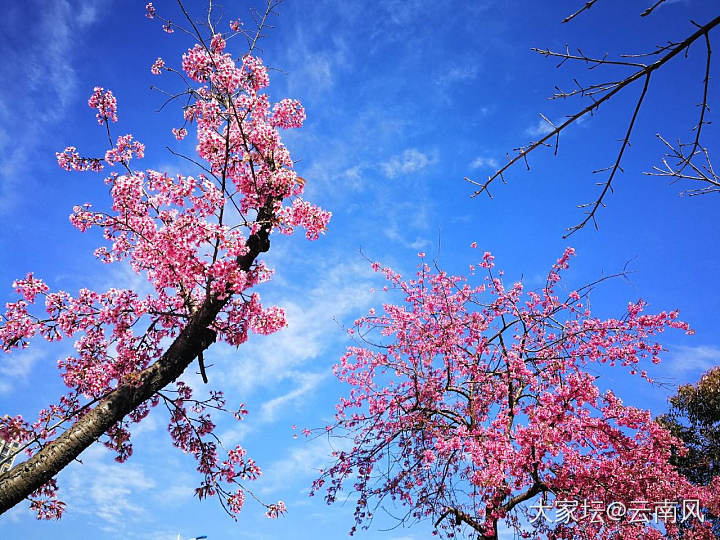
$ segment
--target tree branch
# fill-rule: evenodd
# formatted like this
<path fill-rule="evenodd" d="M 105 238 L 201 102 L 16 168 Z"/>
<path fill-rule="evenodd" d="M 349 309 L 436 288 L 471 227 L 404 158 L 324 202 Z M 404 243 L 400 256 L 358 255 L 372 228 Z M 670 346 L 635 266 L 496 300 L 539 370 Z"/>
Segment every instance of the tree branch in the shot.
<path fill-rule="evenodd" d="M 0 515 L 27 497 L 50 480 L 116 423 L 163 388 L 177 379 L 200 353 L 213 342 L 209 338 L 209 327 L 232 295 L 226 294 L 222 300 L 215 296 L 206 298 L 174 341 L 157 361 L 139 373 L 136 384 L 122 383 L 59 437 L 45 446 L 28 460 L 19 464 L 0 476 Z M 246 241 L 247 253 L 237 259 L 240 268 L 248 272 L 258 256 L 269 249 L 270 244 L 269 235 L 272 222 L 274 199 L 270 198 L 258 213 L 258 222 L 262 224 L 260 229 Z"/>
<path fill-rule="evenodd" d="M 474 198 L 484 192 L 492 198 L 489 189 L 490 184 L 498 178 L 505 183 L 504 172 L 520 160 L 527 162 L 527 155 L 540 146 L 550 146 L 549 141 L 555 137 L 556 141 L 561 132 L 587 114 L 594 111 L 625 88 L 644 77 L 645 83 L 641 98 L 644 97 L 650 75 L 680 53 L 687 50 L 689 46 L 701 37 L 705 37 L 708 51 L 707 55 L 704 100 L 707 99 L 707 87 L 709 78 L 707 70 L 710 61 L 709 32 L 720 24 L 720 15 L 700 27 L 692 34 L 682 41 L 660 49 L 664 54 L 654 62 L 639 69 L 627 77 L 619 81 L 586 87 L 560 97 L 577 94 L 590 95 L 593 100 L 589 105 L 571 115 L 561 124 L 556 126 L 551 124 L 552 129 L 540 139 L 518 149 L 516 155 L 512 157 L 508 156 L 508 162 L 482 182 L 465 177 L 465 180 L 480 187 L 470 196 Z M 557 53 L 547 50 L 540 50 L 545 56 L 559 56 L 566 59 L 592 62 L 597 65 L 615 63 L 602 59 L 595 59 L 580 55 Z M 605 188 L 593 206 L 593 210 L 581 224 L 569 229 L 571 235 L 593 218 L 596 209 L 602 204 L 602 199 L 610 188 L 607 182 Z M 613 177 L 620 164 L 620 159 L 627 145 L 627 140 L 623 140 L 612 174 Z M 702 108 L 698 130 L 702 127 L 707 104 L 705 100 Z M 639 109 L 636 107 L 628 132 L 630 132 Z M 631 61 L 623 65 L 636 66 Z M 590 7 L 588 6 L 578 11 L 575 15 Z M 695 134 L 699 146 L 699 133 Z M 593 97 L 598 93 L 602 95 L 597 98 Z M 642 98 L 637 104 L 642 105 Z"/>

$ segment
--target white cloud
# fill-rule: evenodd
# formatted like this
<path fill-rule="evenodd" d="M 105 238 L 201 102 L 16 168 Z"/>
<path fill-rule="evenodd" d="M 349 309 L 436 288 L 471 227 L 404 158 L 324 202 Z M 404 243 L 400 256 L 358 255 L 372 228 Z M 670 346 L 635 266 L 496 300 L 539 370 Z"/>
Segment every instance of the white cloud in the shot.
<path fill-rule="evenodd" d="M 133 463 L 118 464 L 114 462 L 110 451 L 96 444 L 84 452 L 81 457 L 82 464 L 74 464 L 63 472 L 64 479 L 60 484 L 67 490 L 66 500 L 71 511 L 93 514 L 112 525 L 119 526 L 129 520 L 139 520 L 147 518 L 147 509 L 137 502 L 140 498 L 140 492 L 151 490 L 156 487 L 155 482 L 146 475 L 143 468 Z"/>
<path fill-rule="evenodd" d="M 261 419 L 265 421 L 273 421 L 279 409 L 288 405 L 298 400 L 316 388 L 329 374 L 328 372 L 313 373 L 295 372 L 290 376 L 299 383 L 297 387 L 290 391 L 284 394 L 265 402 L 261 408 Z"/>
<path fill-rule="evenodd" d="M 316 89 L 329 89 L 333 84 L 333 79 L 331 63 L 331 59 L 323 55 L 317 54 L 305 59 L 304 66 L 305 66 L 304 73 L 307 79 L 307 83 L 312 87 Z"/>
<path fill-rule="evenodd" d="M 371 299 L 370 289 L 373 285 L 374 274 L 366 261 L 360 260 L 355 263 L 344 262 L 317 268 L 313 281 L 317 286 L 308 290 L 294 290 L 276 283 L 276 290 L 284 300 L 280 304 L 286 311 L 287 327 L 270 336 L 254 336 L 238 350 L 218 344 L 213 347 L 215 355 L 232 360 L 233 364 L 223 369 L 229 384 L 236 387 L 241 395 L 246 395 L 262 387 L 276 388 L 279 382 L 287 380 L 299 382 L 299 388 L 306 389 L 288 400 L 307 394 L 320 381 L 318 373 L 305 373 L 309 378 L 305 379 L 298 374 L 298 369 L 345 339 L 345 333 L 338 327 L 338 321 L 368 307 Z M 270 400 L 287 397 L 287 392 Z M 267 411 L 273 411 L 274 406 L 270 405 Z"/>
<path fill-rule="evenodd" d="M 540 118 L 535 125 L 528 128 L 525 131 L 526 134 L 535 137 L 543 136 L 548 134 L 554 130 L 553 126 L 545 120 Z"/>
<path fill-rule="evenodd" d="M 720 347 L 714 346 L 701 345 L 697 346 L 673 346 L 665 356 L 661 366 L 662 366 L 676 376 L 684 375 L 695 372 L 702 372 L 720 364 Z"/>
<path fill-rule="evenodd" d="M 388 204 L 392 209 L 385 212 L 385 221 L 383 225 L 383 234 L 394 243 L 415 250 L 429 247 L 434 242 L 428 238 L 437 237 L 437 231 L 428 232 L 428 224 L 432 222 L 431 204 L 425 197 L 411 201 L 393 201 Z"/>
<path fill-rule="evenodd" d="M 461 65 L 454 65 L 442 73 L 436 78 L 435 83 L 441 86 L 445 86 L 474 79 L 476 78 L 479 72 L 479 67 L 478 62 L 474 60 L 471 60 Z"/>
<path fill-rule="evenodd" d="M 567 117 L 548 122 L 545 118 L 541 117 L 534 126 L 529 127 L 525 131 L 526 134 L 533 137 L 542 137 L 552 132 L 555 128 L 560 126 L 567 121 Z M 572 124 L 572 126 L 568 126 L 563 132 L 565 134 L 570 127 L 583 125 L 591 117 L 587 114 L 576 119 Z"/>
<path fill-rule="evenodd" d="M 471 162 L 470 167 L 475 169 L 482 168 L 497 169 L 499 165 L 498 161 L 495 159 L 490 157 L 486 157 L 478 156 Z"/>
<path fill-rule="evenodd" d="M 481 106 L 478 111 L 482 117 L 486 117 L 487 116 L 493 112 L 495 108 L 494 106 Z"/>
<path fill-rule="evenodd" d="M 287 71 L 287 92 L 293 96 L 312 101 L 321 99 L 323 95 L 334 86 L 335 80 L 334 71 L 347 68 L 346 49 L 344 42 L 337 36 L 328 39 L 326 32 L 321 39 L 317 32 L 330 21 L 317 21 L 318 26 L 310 29 L 298 27 L 288 43 L 282 64 Z"/>
<path fill-rule="evenodd" d="M 386 177 L 390 178 L 394 178 L 398 176 L 417 172 L 436 162 L 437 156 L 426 154 L 414 148 L 404 150 L 401 154 L 394 156 L 389 160 L 380 164 L 382 170 Z"/>
<path fill-rule="evenodd" d="M 331 446 L 327 438 L 322 437 L 311 440 L 303 439 L 296 440 L 299 446 L 290 451 L 286 457 L 263 467 L 263 474 L 259 491 L 264 495 L 276 493 L 284 496 L 288 495 L 287 491 L 288 479 L 299 480 L 307 480 L 319 476 L 319 471 L 333 461 L 332 451 L 340 449 L 338 445 Z M 307 491 L 307 482 L 299 482 L 303 487 L 303 491 Z"/>
<path fill-rule="evenodd" d="M 43 344 L 36 341 L 32 344 L 31 348 L 15 351 L 10 355 L 5 355 L 1 358 L 0 365 L 0 394 L 5 394 L 14 391 L 17 384 L 27 381 L 34 364 L 40 359 L 47 355 L 46 349 Z"/>
<path fill-rule="evenodd" d="M 69 61 L 85 28 L 96 22 L 98 12 L 103 10 L 105 2 L 95 2 L 92 7 L 83 4 L 80 8 L 67 1 L 49 2 L 45 9 L 39 10 L 34 24 L 37 34 L 45 36 L 42 41 L 29 41 L 29 46 L 7 49 L 0 75 L 22 85 L 26 107 L 0 107 L 0 126 L 13 126 L 12 138 L 4 129 L 0 127 L 0 213 L 7 212 L 15 206 L 28 188 L 21 189 L 20 181 L 27 182 L 27 175 L 21 174 L 27 162 L 27 158 L 43 139 L 43 133 L 63 117 L 77 90 L 77 79 L 75 70 Z M 5 85 L 0 90 L 0 102 L 11 103 L 16 102 L 17 85 Z M 9 17 L 21 17 L 19 13 L 12 13 Z M 26 105 L 33 101 L 37 102 L 36 107 Z M 35 113 L 42 109 L 42 114 Z"/>

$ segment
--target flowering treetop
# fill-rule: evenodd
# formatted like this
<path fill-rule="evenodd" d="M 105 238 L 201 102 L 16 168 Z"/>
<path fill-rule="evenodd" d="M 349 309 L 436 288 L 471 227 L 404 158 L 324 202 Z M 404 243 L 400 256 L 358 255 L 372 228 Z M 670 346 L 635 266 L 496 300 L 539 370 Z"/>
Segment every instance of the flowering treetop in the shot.
<path fill-rule="evenodd" d="M 592 367 L 604 364 L 651 381 L 642 365 L 660 362 L 661 345 L 653 339 L 667 328 L 692 332 L 676 311 L 648 314 L 642 301 L 630 303 L 623 318 L 594 318 L 588 307 L 589 286 L 562 295 L 558 284 L 574 250 L 568 249 L 550 270 L 544 288 L 527 292 L 520 281 L 508 287 L 494 271 L 493 257 L 488 252 L 470 270 L 470 278 L 450 275 L 422 262 L 415 278 L 407 281 L 388 267 L 372 265 L 405 300 L 400 304 L 389 303 L 357 321 L 350 333 L 363 339 L 361 345 L 350 347 L 335 368 L 336 376 L 351 387 L 348 395 L 337 404 L 337 423 L 326 428 L 330 435 L 351 440 L 335 453 L 336 461 L 314 484 L 314 492 L 326 487 L 326 502 L 334 502 L 349 479 L 357 495 L 356 526 L 366 526 L 384 500 L 393 499 L 409 509 L 403 520 L 432 519 L 436 534 L 451 536 L 471 530 L 470 537 L 497 538 L 499 522 L 504 521 L 528 539 L 528 523 L 536 521 L 533 508 L 554 501 L 589 501 L 605 504 L 695 499 L 718 512 L 720 477 L 706 488 L 693 486 L 669 464 L 671 448 L 682 445 L 644 411 L 624 404 L 612 391 L 600 392 Z M 648 522 L 623 519 L 595 522 L 585 519 L 535 523 L 534 532 L 553 538 L 661 538 L 661 533 Z M 686 523 L 685 537 L 712 538 L 708 527 L 696 521 Z M 678 537 L 677 524 L 666 524 L 669 536 Z M 486 275 L 478 285 L 470 284 L 477 271 Z"/>
<path fill-rule="evenodd" d="M 303 199 L 304 180 L 296 174 L 289 151 L 281 141 L 280 130 L 301 127 L 306 111 L 296 99 L 285 99 L 272 105 L 264 90 L 269 84 L 268 69 L 252 52 L 261 28 L 249 41 L 249 52 L 238 59 L 225 50 L 229 41 L 240 34 L 240 23 L 234 20 L 226 33 L 209 24 L 209 37 L 202 33 L 181 5 L 197 43 L 182 56 L 182 70 L 176 70 L 159 58 L 150 69 L 156 75 L 168 70 L 182 75 L 187 87 L 174 97 L 184 97 L 183 126 L 172 131 L 178 140 L 187 135 L 187 126 L 194 126 L 197 137 L 197 158 L 187 158 L 199 166 L 199 174 L 172 176 L 160 171 L 135 169 L 134 160 L 144 156 L 144 145 L 128 134 L 112 138 L 110 126 L 118 121 L 118 102 L 111 91 L 96 86 L 88 102 L 106 133 L 111 146 L 102 157 L 85 157 L 72 145 L 56 155 L 64 170 L 108 172 L 106 179 L 112 201 L 109 211 L 95 210 L 89 202 L 75 207 L 69 221 L 79 230 L 101 229 L 106 243 L 94 252 L 104 264 L 127 260 L 136 273 L 146 278 L 153 291 L 147 295 L 130 289 L 55 291 L 32 273 L 12 284 L 20 298 L 7 304 L 0 325 L 0 348 L 6 351 L 27 347 L 35 336 L 49 340 L 74 339 L 76 353 L 57 362 L 68 391 L 31 421 L 20 416 L 0 418 L 0 436 L 20 444 L 31 458 L 0 477 L 0 508 L 3 512 L 27 496 L 41 518 L 59 518 L 65 505 L 55 499 L 56 484 L 53 476 L 98 438 L 124 462 L 132 453 L 130 426 L 141 421 L 160 402 L 167 407 L 170 417 L 169 430 L 174 445 L 195 456 L 203 479 L 196 491 L 199 497 L 217 495 L 231 515 L 240 511 L 246 493 L 241 481 L 255 479 L 261 471 L 240 446 L 219 457 L 210 410 L 225 410 L 225 399 L 220 391 L 211 390 L 207 399 L 194 398 L 192 389 L 181 382 L 169 386 L 196 357 L 207 382 L 202 353 L 216 339 L 240 346 L 251 332 L 269 335 L 285 326 L 284 312 L 278 307 L 264 307 L 253 287 L 269 279 L 272 273 L 257 257 L 269 249 L 269 236 L 274 230 L 290 235 L 297 226 L 305 229 L 306 238 L 314 240 L 325 230 L 331 214 Z M 159 16 L 151 3 L 146 6 L 147 16 L 163 21 L 166 32 L 180 27 Z M 275 517 L 285 509 L 282 503 L 267 505 L 268 516 Z M 247 413 L 242 405 L 234 413 L 239 420 Z M 270 1 L 264 16 L 275 6 Z"/>

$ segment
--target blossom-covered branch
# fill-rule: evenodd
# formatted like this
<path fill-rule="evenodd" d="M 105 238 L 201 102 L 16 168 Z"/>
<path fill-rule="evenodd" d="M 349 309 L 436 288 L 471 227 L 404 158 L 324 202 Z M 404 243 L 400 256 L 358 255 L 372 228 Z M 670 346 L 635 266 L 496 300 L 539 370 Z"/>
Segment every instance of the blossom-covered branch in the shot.
<path fill-rule="evenodd" d="M 273 105 L 263 90 L 269 83 L 268 71 L 261 59 L 248 53 L 236 60 L 226 49 L 228 40 L 237 35 L 238 20 L 232 22 L 226 35 L 209 23 L 206 36 L 181 5 L 189 30 L 160 16 L 151 2 L 146 8 L 147 17 L 161 19 L 165 32 L 181 29 L 198 42 L 182 56 L 182 71 L 189 100 L 183 109 L 183 127 L 172 130 L 177 140 L 187 135 L 186 125 L 194 125 L 197 136 L 197 160 L 203 171 L 195 176 L 134 169 L 134 160 L 144 156 L 145 146 L 128 135 L 112 138 L 111 128 L 118 120 L 118 102 L 111 91 L 96 86 L 88 102 L 111 143 L 103 157 L 84 157 L 72 146 L 57 154 L 59 166 L 66 170 L 95 171 L 112 168 L 105 180 L 110 189 L 111 207 L 108 211 L 95 210 L 89 202 L 75 207 L 69 221 L 79 230 L 100 229 L 106 242 L 94 252 L 102 263 L 128 262 L 137 274 L 146 278 L 152 293 L 117 288 L 102 292 L 82 288 L 76 295 L 54 290 L 31 273 L 13 284 L 20 299 L 8 303 L 0 321 L 0 348 L 8 352 L 29 346 L 34 338 L 74 339 L 76 353 L 57 363 L 68 392 L 30 421 L 19 416 L 0 418 L 0 437 L 21 445 L 30 457 L 0 476 L 0 513 L 28 497 L 40 518 L 60 518 L 65 504 L 57 500 L 55 475 L 97 440 L 114 450 L 120 463 L 132 456 L 131 426 L 142 421 L 161 401 L 170 413 L 169 431 L 174 445 L 196 457 L 203 482 L 196 491 L 199 498 L 218 495 L 224 507 L 233 515 L 241 509 L 247 488 L 241 483 L 256 478 L 261 471 L 239 446 L 220 456 L 211 411 L 227 411 L 222 391 L 211 390 L 209 399 L 194 399 L 192 388 L 181 382 L 171 385 L 197 357 L 204 375 L 203 352 L 217 340 L 238 346 L 246 341 L 249 333 L 270 334 L 285 327 L 284 313 L 279 307 L 264 307 L 253 287 L 271 278 L 272 272 L 258 257 L 270 248 L 270 235 L 275 231 L 287 234 L 302 226 L 308 239 L 316 239 L 325 230 L 331 214 L 303 199 L 304 180 L 297 176 L 290 154 L 281 141 L 280 130 L 301 127 L 306 115 L 299 101 L 287 98 Z M 150 68 L 155 75 L 174 68 L 160 58 Z M 271 518 L 285 511 L 282 502 L 265 505 Z M 269 0 L 262 24 L 276 4 Z M 234 413 L 239 421 L 246 412 Z M 212 4 L 207 19 L 213 21 Z"/>
<path fill-rule="evenodd" d="M 626 371 L 628 375 L 651 381 L 646 365 L 660 362 L 662 347 L 655 338 L 668 328 L 692 332 L 676 311 L 649 314 L 643 301 L 629 303 L 624 317 L 604 319 L 594 317 L 589 310 L 587 287 L 560 295 L 560 276 L 574 251 L 569 248 L 550 270 L 544 289 L 525 291 L 521 281 L 507 287 L 494 269 L 493 257 L 487 252 L 467 277 L 450 275 L 422 262 L 414 279 L 405 280 L 391 269 L 374 264 L 403 302 L 383 304 L 383 314 L 372 311 L 349 330 L 364 342 L 349 348 L 335 368 L 336 377 L 350 388 L 337 405 L 336 423 L 320 431 L 343 442 L 335 453 L 336 461 L 314 484 L 314 493 L 324 489 L 328 504 L 349 490 L 356 494 L 355 527 L 366 527 L 379 507 L 392 499 L 409 509 L 401 521 L 431 520 L 437 533 L 449 537 L 466 532 L 469 538 L 497 539 L 499 523 L 504 522 L 524 538 L 546 535 L 550 538 L 659 538 L 661 533 L 648 522 L 625 520 L 598 522 L 585 520 L 527 525 L 533 521 L 530 507 L 550 501 L 590 501 L 611 502 L 696 500 L 718 511 L 720 476 L 705 488 L 689 484 L 670 462 L 671 450 L 683 445 L 651 418 L 650 412 L 625 405 L 613 391 L 601 391 L 596 382 L 597 367 L 603 365 Z M 695 538 L 713 538 L 706 524 L 694 520 L 683 533 Z M 665 530 L 670 537 L 678 537 L 678 527 L 668 522 Z M 476 273 L 486 274 L 477 284 Z"/>

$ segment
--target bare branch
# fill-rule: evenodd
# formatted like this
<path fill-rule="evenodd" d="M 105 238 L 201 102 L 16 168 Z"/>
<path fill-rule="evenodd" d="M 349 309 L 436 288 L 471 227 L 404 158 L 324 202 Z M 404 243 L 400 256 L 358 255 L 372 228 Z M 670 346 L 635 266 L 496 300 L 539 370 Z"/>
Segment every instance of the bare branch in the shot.
<path fill-rule="evenodd" d="M 465 180 L 479 187 L 470 197 L 474 197 L 486 192 L 490 198 L 489 185 L 498 178 L 505 183 L 504 172 L 522 159 L 527 165 L 527 155 L 540 146 L 550 146 L 551 138 L 555 140 L 554 148 L 557 152 L 558 138 L 560 133 L 585 116 L 594 113 L 604 103 L 620 92 L 640 79 L 644 79 L 643 88 L 614 164 L 608 168 L 610 174 L 599 197 L 592 203 L 583 206 L 590 206 L 591 210 L 580 224 L 568 229 L 570 235 L 595 218 L 596 213 L 608 191 L 611 191 L 611 183 L 618 170 L 622 170 L 621 159 L 628 145 L 631 132 L 648 88 L 650 75 L 679 54 L 687 51 L 691 44 L 703 37 L 706 43 L 707 57 L 704 83 L 703 100 L 692 151 L 688 153 L 690 159 L 700 148 L 700 131 L 706 122 L 704 113 L 708 110 L 707 99 L 709 83 L 711 50 L 709 36 L 709 32 L 720 24 L 720 15 L 703 25 L 697 25 L 697 30 L 681 42 L 671 42 L 648 55 L 662 54 L 657 60 L 647 65 L 637 62 L 612 60 L 589 57 L 578 50 L 578 54 L 571 54 L 566 46 L 566 52 L 555 52 L 548 49 L 533 49 L 543 55 L 561 58 L 561 64 L 567 60 L 584 61 L 594 67 L 602 65 L 612 65 L 638 68 L 633 73 L 621 80 L 583 86 L 576 82 L 578 89 L 568 92 L 558 91 L 552 98 L 564 98 L 576 95 L 588 97 L 593 101 L 582 109 L 567 117 L 565 121 L 558 125 L 548 122 L 552 129 L 538 140 L 516 149 L 514 155 L 508 155 L 506 163 L 484 181 L 478 181 L 465 177 Z M 574 14 L 570 18 L 591 7 L 594 2 L 587 2 L 586 6 Z M 633 55 L 623 55 L 625 59 Z"/>
<path fill-rule="evenodd" d="M 650 14 L 658 7 L 666 1 L 667 0 L 657 0 L 654 4 L 645 9 L 641 14 L 641 17 L 644 17 Z"/>
<path fill-rule="evenodd" d="M 603 201 L 607 193 L 612 190 L 612 182 L 617 172 L 620 168 L 620 164 L 625 150 L 629 144 L 630 137 L 637 117 L 645 97 L 649 85 L 650 75 L 648 72 L 641 94 L 638 99 L 624 138 L 616 159 L 610 170 L 611 171 L 600 195 L 595 201 L 591 209 L 580 223 L 570 228 L 563 238 L 567 238 L 575 232 L 581 229 L 592 219 L 597 230 L 597 224 L 595 220 L 595 215 L 599 207 L 603 205 Z"/>
<path fill-rule="evenodd" d="M 686 152 L 685 147 L 693 146 L 691 142 L 685 144 L 678 142 L 677 147 L 671 144 L 658 133 L 658 138 L 668 149 L 662 161 L 662 167 L 653 166 L 652 172 L 645 172 L 646 175 L 670 178 L 673 183 L 681 179 L 694 181 L 707 184 L 703 187 L 686 190 L 680 194 L 691 196 L 720 192 L 720 177 L 713 167 L 707 149 L 703 148 L 695 149 L 693 154 Z M 702 166 L 692 162 L 693 157 L 699 154 L 703 156 L 705 162 Z M 687 165 L 692 171 L 686 170 Z M 673 160 L 672 165 L 668 160 Z"/>
<path fill-rule="evenodd" d="M 582 7 L 561 21 L 562 23 L 566 23 L 570 21 L 583 12 L 590 9 L 598 0 L 587 0 Z"/>

